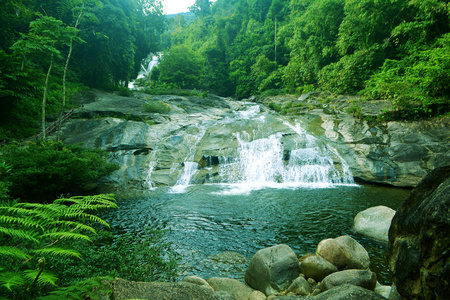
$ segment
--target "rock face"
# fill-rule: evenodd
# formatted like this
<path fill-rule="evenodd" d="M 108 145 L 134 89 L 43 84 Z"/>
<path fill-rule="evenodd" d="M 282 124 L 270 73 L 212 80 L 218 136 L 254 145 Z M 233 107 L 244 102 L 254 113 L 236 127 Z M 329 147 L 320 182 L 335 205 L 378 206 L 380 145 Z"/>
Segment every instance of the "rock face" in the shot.
<path fill-rule="evenodd" d="M 236 159 L 239 143 L 236 133 L 246 131 L 250 136 L 258 126 L 247 121 L 252 112 L 247 108 L 257 107 L 253 104 L 214 96 L 208 98 L 172 96 L 151 96 L 135 92 L 135 97 L 125 97 L 94 91 L 79 99 L 77 103 L 83 106 L 76 109 L 71 120 L 66 123 L 62 131 L 62 141 L 69 143 L 81 143 L 90 148 L 100 148 L 110 152 L 110 161 L 117 163 L 122 167 L 103 182 L 103 186 L 122 189 L 143 189 L 156 186 L 176 185 L 186 170 L 187 161 L 195 164 L 190 166 L 192 183 L 216 182 L 222 179 L 219 173 L 222 162 Z M 334 166 L 342 171 L 344 160 L 355 178 L 371 182 L 385 183 L 397 186 L 414 186 L 433 168 L 450 163 L 450 147 L 448 140 L 450 133 L 450 119 L 403 123 L 398 122 L 374 123 L 354 119 L 349 115 L 330 108 L 309 110 L 298 116 L 287 118 L 274 114 L 261 105 L 261 120 L 264 124 L 265 135 L 280 134 L 284 152 L 284 160 L 288 159 L 292 151 L 300 147 L 308 148 L 307 142 L 285 123 L 301 122 L 308 133 L 318 136 L 323 143 L 336 149 L 330 156 Z M 146 112 L 143 105 L 147 102 L 163 103 L 170 108 L 170 112 Z M 229 116 L 241 116 L 239 121 L 232 120 Z"/>
<path fill-rule="evenodd" d="M 394 277 L 394 283 L 399 293 L 406 299 L 447 299 L 450 294 L 450 258 L 449 254 L 450 244 L 450 165 L 435 170 L 423 179 L 397 211 L 393 219 L 389 234 L 389 264 Z"/>
<path fill-rule="evenodd" d="M 450 145 L 448 141 L 450 134 L 450 118 L 429 121 L 372 123 L 355 119 L 348 115 L 343 113 L 326 114 L 320 111 L 314 115 L 320 118 L 320 124 L 324 134 L 332 141 L 333 145 L 350 165 L 350 169 L 355 177 L 365 181 L 390 184 L 396 186 L 409 187 L 416 186 L 423 177 L 433 169 L 450 163 Z"/>
<path fill-rule="evenodd" d="M 112 282 L 113 294 L 105 299 L 125 300 L 126 299 L 142 299 L 163 300 L 167 299 L 188 300 L 196 299 L 199 300 L 208 300 L 219 299 L 212 290 L 196 284 L 179 282 L 178 283 L 158 282 L 133 282 L 117 278 Z"/>
<path fill-rule="evenodd" d="M 378 206 L 376 207 L 369 208 L 357 214 L 354 219 L 354 225 L 353 227 L 356 232 L 372 239 L 388 243 L 388 233 L 391 223 L 392 219 L 395 214 L 395 210 L 385 206 Z"/>
<path fill-rule="evenodd" d="M 300 264 L 296 255 L 292 249 L 289 246 L 281 244 L 276 246 L 271 247 L 260 250 L 254 255 L 245 274 L 245 282 L 251 287 L 262 292 L 267 296 L 280 292 L 289 287 L 293 280 L 299 276 L 300 272 Z"/>
<path fill-rule="evenodd" d="M 370 259 L 367 251 L 355 240 L 349 236 L 342 236 L 334 239 L 327 239 L 320 242 L 317 247 L 316 255 L 323 258 L 331 263 L 340 270 L 351 269 L 367 269 L 370 263 Z"/>

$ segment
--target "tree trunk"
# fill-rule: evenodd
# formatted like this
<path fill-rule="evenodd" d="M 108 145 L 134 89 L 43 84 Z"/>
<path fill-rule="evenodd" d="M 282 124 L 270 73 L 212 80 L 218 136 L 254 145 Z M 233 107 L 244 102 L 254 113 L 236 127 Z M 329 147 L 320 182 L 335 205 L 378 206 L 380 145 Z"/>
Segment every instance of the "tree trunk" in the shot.
<path fill-rule="evenodd" d="M 60 140 L 60 136 L 62 123 L 62 119 L 65 107 L 66 99 L 66 78 L 68 67 L 72 52 L 73 48 L 73 39 L 71 39 L 69 47 L 69 51 L 67 56 L 63 74 L 63 90 L 61 107 L 58 122 L 58 127 L 57 140 Z M 74 27 L 77 28 L 81 19 L 81 17 L 83 12 L 84 4 L 82 8 L 83 9 L 81 9 L 77 19 Z"/>
<path fill-rule="evenodd" d="M 47 73 L 44 88 L 44 92 L 42 104 L 42 136 L 43 140 L 46 140 L 46 125 L 45 121 L 46 113 L 45 107 L 46 109 L 46 99 L 47 95 L 48 85 L 49 78 L 53 64 L 53 55 L 52 53 L 50 65 Z"/>

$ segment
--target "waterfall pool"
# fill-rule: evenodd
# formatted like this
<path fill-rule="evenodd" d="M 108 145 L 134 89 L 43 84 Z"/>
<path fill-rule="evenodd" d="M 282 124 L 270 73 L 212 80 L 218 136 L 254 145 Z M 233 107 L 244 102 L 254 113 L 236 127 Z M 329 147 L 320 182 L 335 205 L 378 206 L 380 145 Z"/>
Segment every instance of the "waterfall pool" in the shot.
<path fill-rule="evenodd" d="M 386 261 L 387 246 L 374 242 L 355 233 L 352 228 L 354 216 L 359 212 L 373 206 L 382 205 L 397 209 L 410 190 L 368 185 L 344 184 L 282 184 L 274 183 L 265 185 L 237 184 L 210 184 L 185 186 L 179 190 L 167 187 L 144 191 L 135 197 L 119 200 L 120 210 L 107 213 L 104 217 L 116 233 L 131 232 L 137 239 L 145 238 L 146 232 L 145 228 L 168 229 L 163 240 L 170 243 L 180 256 L 180 279 L 188 275 L 195 275 L 206 279 L 212 277 L 228 277 L 243 280 L 246 268 L 250 260 L 258 250 L 282 243 L 288 245 L 300 256 L 309 253 L 315 253 L 317 244 L 323 239 L 336 237 L 347 234 L 359 241 L 368 251 L 371 259 L 370 269 L 377 273 L 378 281 L 384 284 L 390 284 L 390 276 Z"/>

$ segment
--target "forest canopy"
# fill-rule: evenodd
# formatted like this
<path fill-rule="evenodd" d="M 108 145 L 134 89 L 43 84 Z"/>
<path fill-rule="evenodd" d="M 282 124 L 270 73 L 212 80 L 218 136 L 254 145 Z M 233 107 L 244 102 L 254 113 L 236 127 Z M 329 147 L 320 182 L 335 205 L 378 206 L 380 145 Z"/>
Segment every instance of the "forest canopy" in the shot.
<path fill-rule="evenodd" d="M 182 16 L 170 19 L 169 29 L 162 37 L 162 44 L 171 52 L 171 47 L 186 46 L 204 58 L 204 65 L 202 78 L 197 87 L 227 96 L 243 98 L 258 94 L 300 93 L 314 89 L 340 94 L 359 94 L 370 99 L 387 99 L 392 101 L 394 108 L 403 111 L 400 117 L 410 118 L 440 115 L 447 110 L 450 78 L 450 24 L 449 17 L 450 9 L 448 1 L 438 0 L 421 1 L 415 0 L 221 0 L 214 2 L 197 0 L 191 10 L 197 17 L 191 22 L 184 22 Z"/>
<path fill-rule="evenodd" d="M 29 123 L 35 122 L 41 114 L 42 94 L 49 113 L 56 113 L 61 107 L 61 99 L 67 93 L 68 97 L 83 87 L 110 89 L 119 86 L 126 86 L 129 81 L 135 78 L 141 67 L 141 61 L 151 53 L 159 50 L 160 35 L 165 31 L 166 21 L 160 0 L 65 0 L 61 1 L 49 0 L 2 0 L 0 14 L 0 126 L 0 136 L 23 135 L 32 134 L 17 128 L 18 122 L 28 128 L 32 127 Z"/>
<path fill-rule="evenodd" d="M 34 127 L 39 117 L 64 109 L 65 98 L 86 87 L 106 89 L 126 88 L 128 82 L 136 78 L 144 58 L 153 53 L 163 52 L 161 65 L 151 77 L 153 88 L 158 85 L 204 90 L 223 96 L 246 98 L 252 95 L 299 94 L 313 90 L 342 94 L 358 94 L 366 98 L 390 100 L 399 117 L 408 119 L 437 116 L 447 113 L 450 90 L 450 8 L 447 0 L 219 0 L 197 0 L 189 9 L 191 13 L 168 16 L 163 15 L 162 0 L 20 0 L 2 0 L 0 14 L 0 137 L 24 137 L 35 133 L 25 129 Z"/>

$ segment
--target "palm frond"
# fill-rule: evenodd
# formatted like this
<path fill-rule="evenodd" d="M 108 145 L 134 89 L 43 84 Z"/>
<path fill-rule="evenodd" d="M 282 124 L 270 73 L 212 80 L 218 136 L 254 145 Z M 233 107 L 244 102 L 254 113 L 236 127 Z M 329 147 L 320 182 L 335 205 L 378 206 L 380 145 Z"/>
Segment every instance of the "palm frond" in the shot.
<path fill-rule="evenodd" d="M 64 256 L 80 258 L 81 260 L 81 255 L 78 251 L 71 249 L 67 248 L 53 247 L 47 247 L 49 248 L 44 248 L 31 251 L 38 254 L 48 254 L 54 256 Z"/>
<path fill-rule="evenodd" d="M 0 255 L 8 256 L 22 260 L 26 260 L 30 258 L 32 256 L 23 251 L 15 247 L 0 246 Z"/>

